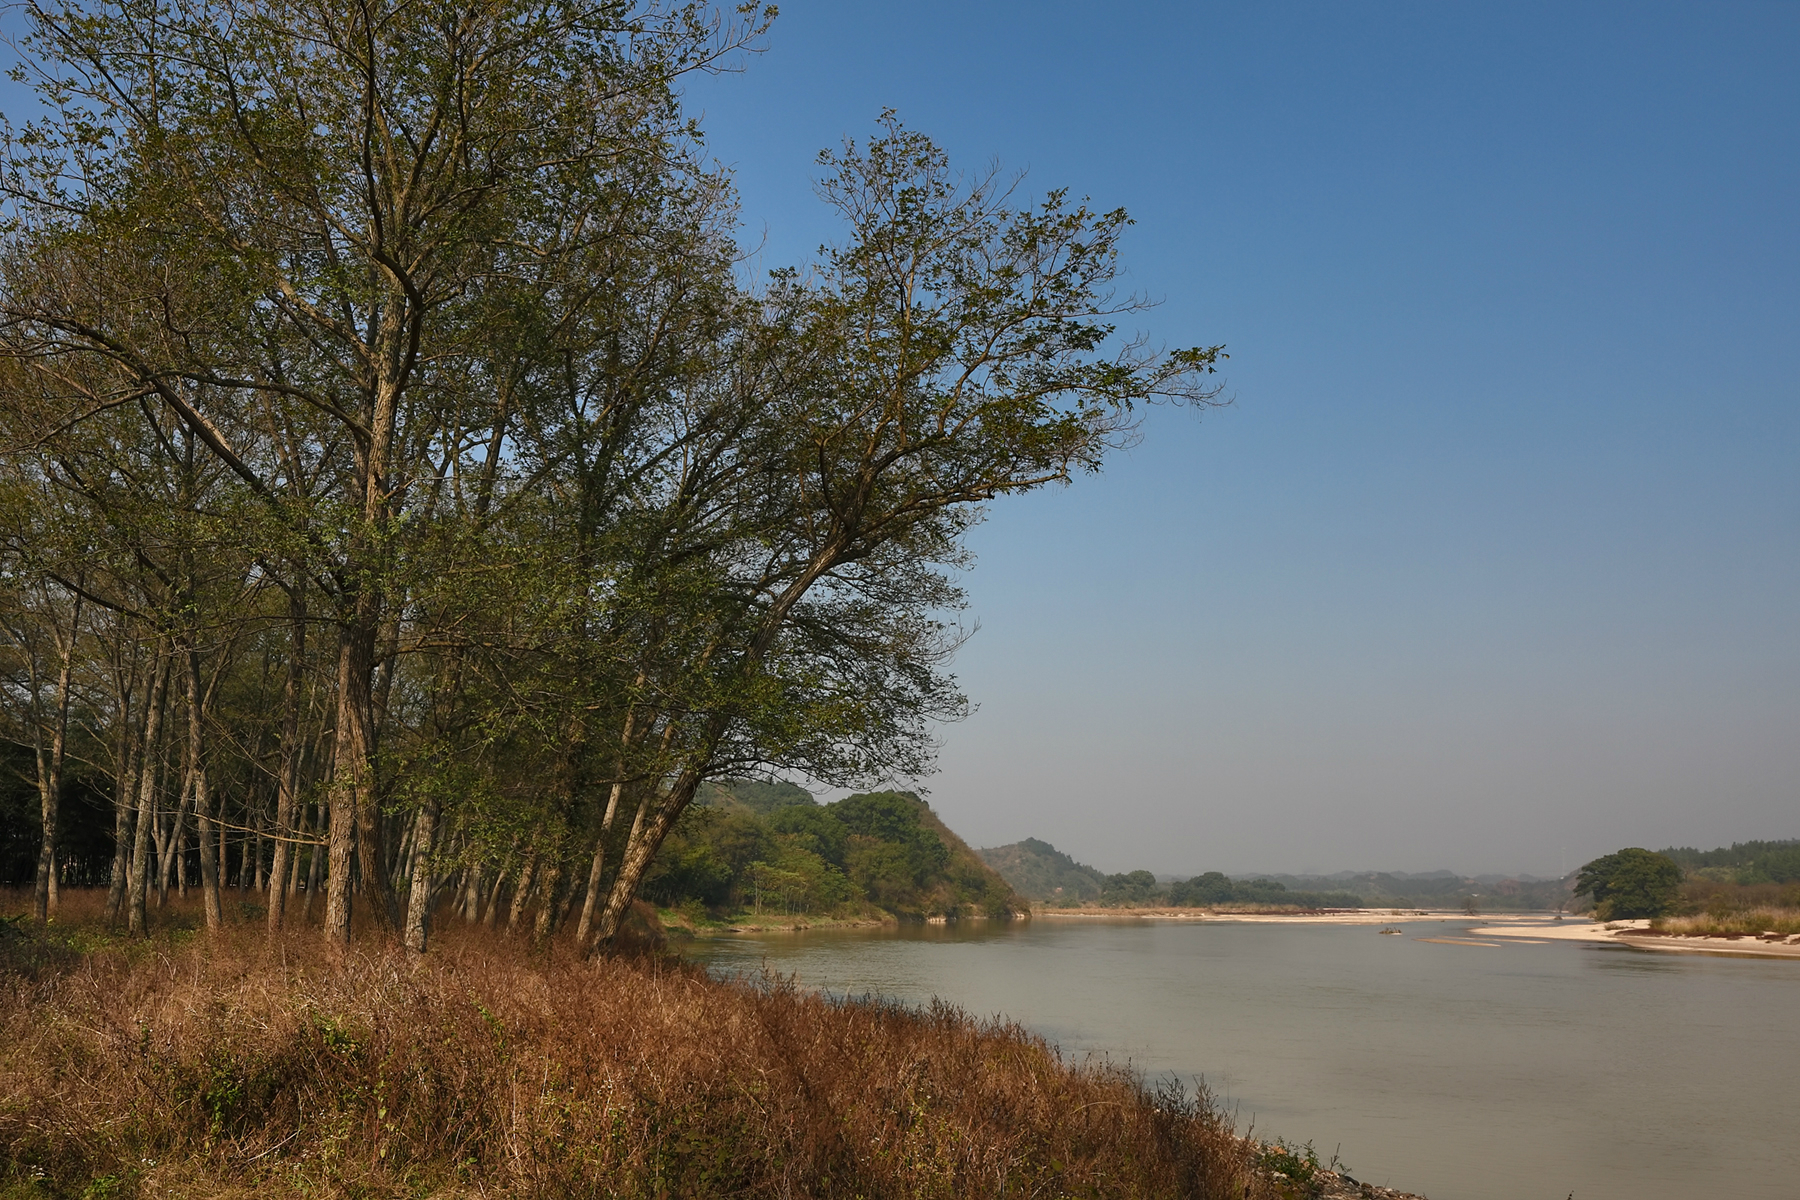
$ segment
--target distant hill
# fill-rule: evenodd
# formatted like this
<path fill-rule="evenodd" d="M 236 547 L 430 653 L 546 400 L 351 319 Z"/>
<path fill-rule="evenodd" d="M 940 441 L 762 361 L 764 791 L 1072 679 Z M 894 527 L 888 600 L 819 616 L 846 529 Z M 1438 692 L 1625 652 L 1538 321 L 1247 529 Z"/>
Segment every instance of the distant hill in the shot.
<path fill-rule="evenodd" d="M 1548 911 L 1568 904 L 1570 881 L 1521 876 L 1482 875 L 1469 878 L 1447 870 L 1417 873 L 1344 871 L 1329 875 L 1258 874 L 1229 877 L 1214 871 L 1192 877 L 1156 876 L 1144 870 L 1112 875 L 1081 863 L 1041 839 L 1030 838 L 1008 845 L 981 849 L 976 852 L 1022 895 L 1044 904 L 1097 904 L 1122 906 L 1343 908 L 1348 907 L 1460 909 L 1472 904 L 1481 911 Z M 1749 843 L 1763 869 L 1781 870 L 1779 856 L 1765 848 L 1791 846 L 1800 858 L 1800 843 Z"/>
<path fill-rule="evenodd" d="M 974 851 L 987 866 L 998 872 L 1019 894 L 1032 900 L 1056 903 L 1077 903 L 1100 899 L 1106 884 L 1106 875 L 1095 868 L 1077 862 L 1048 843 L 1033 837 L 1005 846 L 978 849 Z"/>
<path fill-rule="evenodd" d="M 915 794 L 908 792 L 863 793 L 821 806 L 811 794 L 793 784 L 724 779 L 707 785 L 665 843 L 644 883 L 645 897 L 667 908 L 698 905 L 720 919 L 739 914 L 853 917 L 885 912 L 906 919 L 1007 915 L 1028 910 L 1027 903 Z"/>
<path fill-rule="evenodd" d="M 1267 877 L 1235 882 L 1215 872 L 1189 880 L 1162 880 L 1146 870 L 1109 874 L 1081 863 L 1040 839 L 1028 838 L 1014 844 L 976 850 L 986 864 L 999 872 L 1017 892 L 1033 900 L 1052 905 L 1097 904 L 1120 907 L 1209 907 L 1223 905 L 1306 908 L 1361 906 L 1361 898 L 1340 889 L 1328 891 L 1295 890 Z"/>

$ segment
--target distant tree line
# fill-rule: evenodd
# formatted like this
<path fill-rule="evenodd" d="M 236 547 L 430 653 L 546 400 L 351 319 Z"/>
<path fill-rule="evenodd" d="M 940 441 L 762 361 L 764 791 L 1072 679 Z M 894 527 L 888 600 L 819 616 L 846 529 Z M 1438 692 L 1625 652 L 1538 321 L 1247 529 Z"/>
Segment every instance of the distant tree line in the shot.
<path fill-rule="evenodd" d="M 485 5 L 27 0 L 19 45 L 48 115 L 10 128 L 0 152 L 0 735 L 34 795 L 35 836 L 35 912 L 48 918 L 62 883 L 105 883 L 113 918 L 138 932 L 170 889 L 198 888 L 209 926 L 222 920 L 221 888 L 254 889 L 273 929 L 294 914 L 346 942 L 354 903 L 372 926 L 422 951 L 436 906 L 605 944 L 641 887 L 686 868 L 657 865 L 707 780 L 784 773 L 850 788 L 921 775 L 931 763 L 933 727 L 966 707 L 947 671 L 967 532 L 994 498 L 1071 480 L 1131 438 L 1137 404 L 1213 402 L 1217 347 L 1164 351 L 1114 330 L 1143 303 L 1111 291 L 1125 213 L 1095 211 L 1057 191 L 1026 203 L 996 174 L 959 175 L 936 146 L 886 114 L 875 137 L 820 155 L 817 191 L 842 219 L 843 237 L 808 267 L 743 279 L 731 182 L 707 157 L 677 88 L 756 40 L 775 10 L 524 0 Z M 880 834 L 851 806 L 832 829 L 776 829 L 756 860 L 776 882 L 819 859 L 854 884 L 868 836 L 902 859 L 929 849 Z"/>
<path fill-rule="evenodd" d="M 1750 841 L 1708 851 L 1701 851 L 1688 847 L 1664 849 L 1661 853 L 1676 863 L 1685 871 L 1702 878 L 1748 886 L 1760 884 L 1782 884 L 1800 882 L 1800 839 L 1773 841 Z"/>
<path fill-rule="evenodd" d="M 1011 845 L 977 850 L 983 861 L 1000 873 L 1021 895 L 1055 904 L 1095 904 L 1120 907 L 1209 907 L 1233 905 L 1315 908 L 1362 906 L 1362 898 L 1350 892 L 1291 889 L 1281 882 L 1264 878 L 1233 880 L 1219 872 L 1208 872 L 1185 881 L 1166 883 L 1147 870 L 1108 874 L 1081 863 L 1041 839 L 1029 838 Z"/>
<path fill-rule="evenodd" d="M 1800 908 L 1800 840 L 1747 842 L 1703 852 L 1687 847 L 1655 852 L 1640 848 L 1626 848 L 1583 865 L 1574 884 L 1577 895 L 1590 897 L 1597 919 L 1649 918 L 1706 913 L 1719 918 L 1762 908 Z"/>
<path fill-rule="evenodd" d="M 1325 892 L 1289 889 L 1284 883 L 1264 878 L 1235 881 L 1218 872 L 1208 872 L 1169 887 L 1169 903 L 1182 907 L 1214 907 L 1224 905 L 1289 905 L 1304 908 L 1356 908 L 1365 906 L 1363 897 L 1346 891 Z"/>

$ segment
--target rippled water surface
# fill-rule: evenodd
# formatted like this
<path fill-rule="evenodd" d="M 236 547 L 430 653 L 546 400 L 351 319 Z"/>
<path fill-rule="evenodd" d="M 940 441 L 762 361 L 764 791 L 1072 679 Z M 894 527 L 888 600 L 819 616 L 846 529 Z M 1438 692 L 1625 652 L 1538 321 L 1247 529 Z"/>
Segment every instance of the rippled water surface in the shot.
<path fill-rule="evenodd" d="M 1070 1054 L 1099 1051 L 1149 1072 L 1201 1076 L 1228 1105 L 1265 1135 L 1313 1141 L 1325 1158 L 1336 1148 L 1358 1178 L 1447 1200 L 1626 1200 L 1793 1200 L 1800 1195 L 1800 961 L 1674 955 L 1568 943 L 1456 946 L 1415 940 L 1459 932 L 1468 922 L 1404 924 L 1408 937 L 1381 936 L 1370 926 L 1043 919 L 1024 923 L 744 936 L 696 942 L 689 955 L 720 972 L 771 970 L 841 995 L 874 993 L 919 1004 L 939 996 L 977 1015 L 1005 1014 L 1045 1034 Z"/>

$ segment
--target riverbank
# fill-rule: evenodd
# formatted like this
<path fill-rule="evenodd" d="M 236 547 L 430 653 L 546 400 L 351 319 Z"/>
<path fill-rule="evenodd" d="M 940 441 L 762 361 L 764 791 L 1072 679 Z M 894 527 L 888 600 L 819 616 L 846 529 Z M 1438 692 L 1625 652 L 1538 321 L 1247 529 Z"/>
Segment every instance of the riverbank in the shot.
<path fill-rule="evenodd" d="M 1552 919 L 1540 913 L 1471 915 L 1447 910 L 1340 910 L 1285 912 L 1245 912 L 1176 908 L 1044 908 L 1033 910 L 1029 918 L 1049 921 L 1118 922 L 1153 921 L 1382 926 L 1398 923 L 1434 922 L 1463 925 L 1479 920 L 1480 925 L 1465 929 L 1457 944 L 1474 944 L 1467 937 L 1485 937 L 1521 941 L 1569 941 L 1627 946 L 1642 950 L 1800 959 L 1800 934 L 1782 934 L 1778 941 L 1747 934 L 1712 935 L 1681 933 L 1652 928 L 1648 920 L 1633 920 L 1598 923 L 1578 918 Z M 661 912 L 668 934 L 679 937 L 708 937 L 897 927 L 898 919 L 774 918 L 738 918 L 728 922 L 697 924 L 683 921 L 679 913 Z"/>
<path fill-rule="evenodd" d="M 843 918 L 798 915 L 790 916 L 739 914 L 726 919 L 699 917 L 681 910 L 656 909 L 662 935 L 679 938 L 824 930 L 844 930 L 898 927 L 900 919 L 889 914 Z"/>
<path fill-rule="evenodd" d="M 1569 941 L 1627 946 L 1640 950 L 1666 952 L 1733 955 L 1750 957 L 1800 959 L 1800 935 L 1781 934 L 1778 940 L 1767 940 L 1749 935 L 1688 935 L 1655 929 L 1649 920 L 1636 919 L 1601 923 L 1585 921 L 1553 923 L 1524 921 L 1473 928 L 1467 931 L 1470 935 L 1507 939 Z"/>
<path fill-rule="evenodd" d="M 578 962 L 558 943 L 539 951 L 485 929 L 448 925 L 423 959 L 371 941 L 339 952 L 306 931 L 270 939 L 249 923 L 207 936 L 169 921 L 155 938 L 127 942 L 98 925 L 35 926 L 17 919 L 0 925 L 0 1197 L 388 1197 L 585 1195 L 685 1197 L 1086 1195 L 1269 1200 L 1298 1193 L 1265 1148 L 1240 1137 L 1212 1102 L 1097 1059 L 1067 1064 L 1044 1039 L 1004 1020 L 977 1021 L 950 1007 L 838 1002 L 774 978 L 730 983 L 655 955 Z"/>
<path fill-rule="evenodd" d="M 1398 921 L 1427 921 L 1466 922 L 1470 920 L 1535 922 L 1546 920 L 1547 913 L 1508 914 L 1482 914 L 1475 917 L 1461 911 L 1387 908 L 1271 911 L 1267 909 L 1247 910 L 1151 907 L 1141 908 L 1095 908 L 1045 908 L 1032 910 L 1034 919 L 1061 920 L 1169 920 L 1195 922 L 1360 925 L 1383 925 Z"/>

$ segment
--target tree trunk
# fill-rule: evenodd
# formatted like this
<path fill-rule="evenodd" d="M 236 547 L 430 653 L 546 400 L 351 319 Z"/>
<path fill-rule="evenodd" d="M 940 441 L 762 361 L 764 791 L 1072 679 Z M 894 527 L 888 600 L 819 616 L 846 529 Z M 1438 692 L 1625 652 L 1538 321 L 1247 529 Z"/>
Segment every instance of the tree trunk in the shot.
<path fill-rule="evenodd" d="M 419 809 L 413 831 L 408 902 L 404 933 L 404 943 L 407 949 L 422 954 L 427 948 L 429 913 L 435 882 L 435 874 L 430 860 L 437 815 L 437 801 L 429 798 Z"/>
<path fill-rule="evenodd" d="M 533 934 L 534 942 L 541 945 L 554 934 L 560 899 L 559 891 L 563 874 L 563 865 L 560 858 L 552 861 L 542 883 L 542 901 L 536 916 Z"/>
<path fill-rule="evenodd" d="M 586 890 L 576 936 L 577 947 L 586 947 L 600 896 L 608 837 L 616 816 L 624 789 L 624 783 L 622 779 L 614 781 L 602 820 L 600 833 L 586 883 Z M 631 727 L 627 724 L 627 737 Z"/>
<path fill-rule="evenodd" d="M 302 848 L 312 836 L 309 819 L 311 806 L 295 799 L 296 823 L 293 836 L 295 840 L 292 844 L 288 860 L 288 871 L 286 877 L 275 882 L 284 889 L 284 911 L 286 901 L 291 901 L 298 893 L 301 886 L 301 858 Z"/>
<path fill-rule="evenodd" d="M 248 885 L 253 891 L 262 892 L 266 889 L 268 876 L 265 864 L 264 843 L 265 813 L 259 801 L 255 812 L 252 868 Z"/>
<path fill-rule="evenodd" d="M 340 644 L 339 689 L 331 790 L 331 840 L 325 930 L 329 939 L 348 945 L 351 926 L 352 855 L 362 864 L 359 879 L 374 919 L 382 929 L 391 931 L 397 923 L 383 860 L 373 753 L 374 749 L 372 674 L 376 628 L 373 619 L 362 619 L 344 628 Z M 373 601 L 359 598 L 358 609 L 373 609 Z"/>
<path fill-rule="evenodd" d="M 213 854 L 213 812 L 204 752 L 204 696 L 198 652 L 190 649 L 187 656 L 188 751 L 193 769 L 193 800 L 196 819 L 205 920 L 208 930 L 217 930 L 222 927 L 222 903 L 220 893 L 220 871 L 223 861 L 215 861 Z M 222 847 L 224 829 L 221 824 L 219 832 Z"/>
<path fill-rule="evenodd" d="M 175 873 L 178 859 L 182 857 L 185 839 L 184 823 L 192 782 L 192 767 L 191 762 L 184 771 L 183 783 L 159 849 L 157 871 L 159 908 L 165 904 L 171 881 Z M 182 873 L 180 894 L 186 897 L 185 872 Z M 190 738 L 187 753 L 191 755 L 192 747 Z"/>
<path fill-rule="evenodd" d="M 173 655 L 159 647 L 153 685 L 146 706 L 136 820 L 126 899 L 128 932 L 141 935 L 147 931 L 146 899 L 149 880 L 149 852 L 160 773 L 160 739 L 167 688 Z"/>
<path fill-rule="evenodd" d="M 497 916 L 503 896 L 505 882 L 510 870 L 510 862 L 497 872 L 488 889 L 483 908 L 482 923 L 489 929 L 494 929 L 497 924 Z"/>
<path fill-rule="evenodd" d="M 656 807 L 656 811 L 646 825 L 644 818 L 655 793 L 649 793 L 639 808 L 623 857 L 597 924 L 595 949 L 609 944 L 616 936 L 625 913 L 636 896 L 644 874 L 677 818 L 691 801 L 700 783 L 699 772 L 689 767 L 679 776 L 670 792 Z"/>
<path fill-rule="evenodd" d="M 80 617 L 80 602 L 78 598 L 74 603 L 69 639 L 64 643 L 58 634 L 60 657 L 57 690 L 57 704 L 48 753 L 43 750 L 41 733 L 37 738 L 41 819 L 41 844 L 34 900 L 34 912 L 38 920 L 46 922 L 54 916 L 58 897 L 55 877 L 60 795 L 64 768 L 70 701 L 69 694 L 75 650 L 75 636 Z"/>
<path fill-rule="evenodd" d="M 131 840 L 135 792 L 140 763 L 129 703 L 134 677 L 120 679 L 116 757 L 116 773 L 114 781 L 115 847 L 109 883 L 106 915 L 109 923 L 117 923 L 124 903 L 130 859 L 129 844 Z"/>
<path fill-rule="evenodd" d="M 166 902 L 172 875 L 178 879 L 179 893 L 184 899 L 187 892 L 185 864 L 185 839 L 184 822 L 193 784 L 194 771 L 193 756 L 193 738 L 184 740 L 181 761 L 181 782 L 176 805 L 167 826 L 158 825 L 157 868 L 158 906 L 162 907 Z"/>
<path fill-rule="evenodd" d="M 478 922 L 480 915 L 482 872 L 478 861 L 469 867 L 465 880 L 461 909 L 461 915 L 465 924 Z"/>
<path fill-rule="evenodd" d="M 184 832 L 181 842 L 177 845 L 175 857 L 175 866 L 178 892 L 181 897 L 185 899 L 189 891 L 191 882 L 187 859 Z"/>
<path fill-rule="evenodd" d="M 538 854 L 534 849 L 528 857 L 523 868 L 510 906 L 506 928 L 509 934 L 517 929 L 529 898 L 538 862 Z"/>
<path fill-rule="evenodd" d="M 302 912 L 302 920 L 309 920 L 314 904 L 314 900 L 320 891 L 323 880 L 323 868 L 328 859 L 329 813 L 322 804 L 314 807 L 318 817 L 314 824 L 313 844 L 310 848 L 306 891 Z"/>

